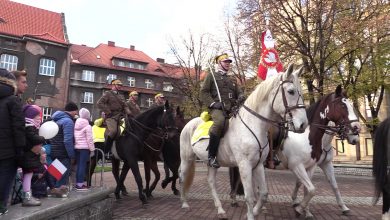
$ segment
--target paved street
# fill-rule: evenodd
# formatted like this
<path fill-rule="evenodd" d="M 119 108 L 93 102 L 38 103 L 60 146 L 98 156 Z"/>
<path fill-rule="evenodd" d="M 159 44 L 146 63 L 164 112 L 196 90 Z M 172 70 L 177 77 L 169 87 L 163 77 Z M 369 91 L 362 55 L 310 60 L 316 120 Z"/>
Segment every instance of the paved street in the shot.
<path fill-rule="evenodd" d="M 207 172 L 204 164 L 198 163 L 194 182 L 189 195 L 189 200 L 190 210 L 185 210 L 181 209 L 181 203 L 179 197 L 173 195 L 170 189 L 162 189 L 160 184 L 154 193 L 154 198 L 151 200 L 146 208 L 142 207 L 141 203 L 138 199 L 134 180 L 132 175 L 129 175 L 125 184 L 130 190 L 130 196 L 114 202 L 114 219 L 216 219 L 216 210 L 209 192 L 207 181 Z M 333 192 L 322 173 L 317 172 L 314 177 L 314 184 L 316 187 L 316 195 L 312 201 L 311 210 L 317 219 L 380 219 L 381 206 L 371 206 L 373 191 L 373 182 L 372 177 L 344 175 L 339 175 L 336 177 L 338 181 L 340 190 L 347 205 L 351 210 L 350 214 L 347 216 L 342 215 L 333 195 Z M 267 170 L 266 174 L 269 191 L 269 201 L 266 205 L 263 213 L 259 215 L 257 219 L 296 219 L 294 211 L 291 205 L 290 195 L 293 189 L 295 180 L 291 172 L 287 171 Z M 230 207 L 228 173 L 226 168 L 221 168 L 218 174 L 217 188 L 225 210 L 229 219 L 246 219 L 246 206 L 241 196 L 239 203 L 240 207 Z M 104 173 L 105 183 L 110 186 L 116 186 L 110 172 Z M 164 170 L 160 166 L 160 171 Z"/>

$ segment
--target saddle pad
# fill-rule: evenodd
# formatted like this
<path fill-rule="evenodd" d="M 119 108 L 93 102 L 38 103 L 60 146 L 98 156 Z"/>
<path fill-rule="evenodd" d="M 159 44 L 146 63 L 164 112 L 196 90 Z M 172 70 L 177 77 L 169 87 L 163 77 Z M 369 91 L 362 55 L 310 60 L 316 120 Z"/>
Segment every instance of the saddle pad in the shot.
<path fill-rule="evenodd" d="M 202 123 L 198 126 L 193 134 L 192 138 L 191 139 L 191 144 L 192 146 L 199 141 L 203 139 L 207 139 L 210 138 L 209 133 L 210 127 L 212 126 L 213 122 L 214 121 L 207 121 Z"/>

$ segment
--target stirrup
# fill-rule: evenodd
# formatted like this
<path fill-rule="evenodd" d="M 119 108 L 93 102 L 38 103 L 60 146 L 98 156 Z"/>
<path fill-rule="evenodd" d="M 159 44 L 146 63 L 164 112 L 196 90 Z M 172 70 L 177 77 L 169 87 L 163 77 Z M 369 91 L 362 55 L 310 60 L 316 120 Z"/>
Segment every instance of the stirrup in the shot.
<path fill-rule="evenodd" d="M 214 158 L 209 158 L 208 161 L 208 166 L 214 168 L 220 168 L 220 165 L 217 160 L 216 157 L 212 157 Z"/>

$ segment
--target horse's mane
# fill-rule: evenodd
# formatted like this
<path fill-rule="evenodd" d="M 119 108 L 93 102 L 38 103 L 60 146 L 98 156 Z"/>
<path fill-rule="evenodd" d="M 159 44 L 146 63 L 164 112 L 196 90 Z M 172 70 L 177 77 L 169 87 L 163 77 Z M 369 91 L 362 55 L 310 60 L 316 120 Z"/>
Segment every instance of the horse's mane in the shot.
<path fill-rule="evenodd" d="M 320 107 L 320 103 L 324 100 L 329 98 L 330 96 L 334 94 L 335 93 L 331 93 L 327 95 L 319 98 L 319 100 L 313 104 L 310 105 L 306 110 L 306 112 L 309 124 L 314 121 L 312 120 L 314 119 L 316 110 Z"/>
<path fill-rule="evenodd" d="M 373 167 L 373 173 L 375 177 L 375 192 L 374 203 L 376 203 L 380 196 L 382 189 L 385 185 L 389 162 L 390 158 L 387 158 L 388 154 L 388 151 L 390 147 L 389 133 L 390 125 L 390 117 L 380 123 L 375 132 L 374 146 Z"/>
<path fill-rule="evenodd" d="M 153 107 L 138 115 L 137 115 L 135 119 L 140 122 L 141 122 L 147 119 L 154 120 L 156 120 L 155 117 L 150 117 L 153 116 L 158 113 L 163 111 L 164 110 L 164 106 L 155 106 L 157 107 Z"/>
<path fill-rule="evenodd" d="M 264 100 L 264 99 L 268 98 L 269 94 L 272 90 L 273 88 L 278 87 L 278 86 L 280 82 L 280 75 L 277 75 L 277 76 L 269 78 L 258 85 L 257 85 L 255 89 L 248 97 L 245 102 L 245 103 L 249 108 L 254 109 L 259 105 L 260 101 Z"/>

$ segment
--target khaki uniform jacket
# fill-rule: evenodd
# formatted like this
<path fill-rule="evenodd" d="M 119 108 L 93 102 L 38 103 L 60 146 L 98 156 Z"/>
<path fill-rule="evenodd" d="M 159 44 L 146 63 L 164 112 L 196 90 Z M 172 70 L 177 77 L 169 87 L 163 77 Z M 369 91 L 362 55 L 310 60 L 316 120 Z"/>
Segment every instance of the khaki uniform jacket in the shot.
<path fill-rule="evenodd" d="M 126 102 L 126 104 L 130 111 L 132 113 L 128 115 L 131 115 L 129 116 L 135 117 L 139 114 L 140 114 L 141 111 L 139 105 L 136 103 L 130 100 Z"/>
<path fill-rule="evenodd" d="M 239 87 L 235 78 L 226 74 L 223 75 L 221 71 L 219 71 L 214 73 L 215 78 L 219 89 L 222 101 L 225 107 L 225 110 L 230 111 L 232 107 L 236 105 L 236 100 L 241 96 L 243 96 L 243 93 L 240 87 Z M 200 97 L 202 101 L 206 106 L 210 106 L 214 102 L 219 102 L 217 90 L 211 72 L 206 77 L 200 90 Z"/>
<path fill-rule="evenodd" d="M 124 96 L 113 91 L 106 91 L 102 97 L 98 100 L 97 105 L 99 109 L 106 113 L 107 118 L 109 118 L 117 116 L 124 113 L 129 114 L 130 112 L 125 102 L 125 100 Z"/>

